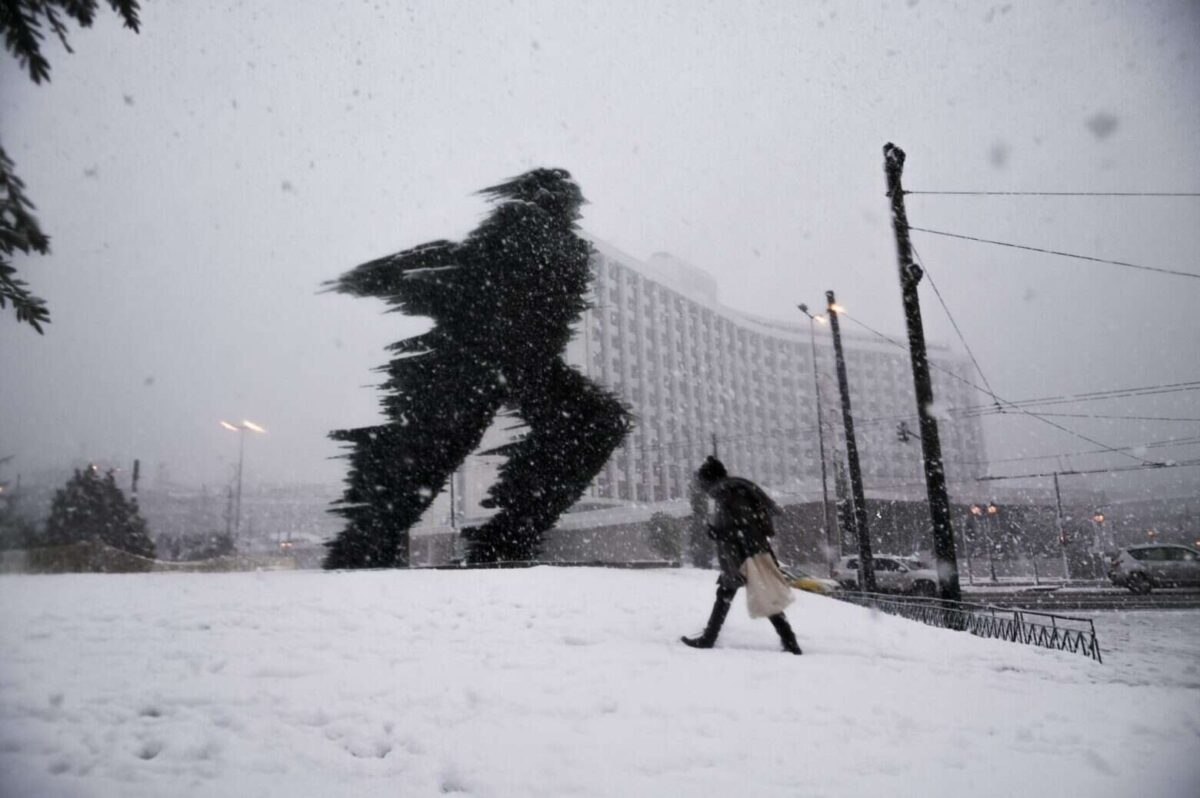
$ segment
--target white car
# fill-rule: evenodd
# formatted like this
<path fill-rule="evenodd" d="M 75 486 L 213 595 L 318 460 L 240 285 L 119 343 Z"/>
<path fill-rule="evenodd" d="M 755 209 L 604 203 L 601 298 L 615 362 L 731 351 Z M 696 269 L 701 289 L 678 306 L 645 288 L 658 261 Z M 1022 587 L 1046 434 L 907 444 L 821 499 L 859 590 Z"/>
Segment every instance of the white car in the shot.
<path fill-rule="evenodd" d="M 1187 546 L 1168 544 L 1142 544 L 1128 547 L 1112 553 L 1108 568 L 1108 576 L 1114 585 L 1124 587 L 1136 594 L 1149 594 L 1154 587 L 1200 587 L 1200 551 Z"/>
<path fill-rule="evenodd" d="M 917 558 L 886 555 L 873 555 L 876 589 L 880 592 L 901 593 L 932 597 L 938 595 L 938 584 L 936 571 L 928 568 Z M 858 571 L 859 559 L 857 555 L 849 555 L 841 558 L 835 568 L 833 576 L 846 590 L 858 590 Z"/>

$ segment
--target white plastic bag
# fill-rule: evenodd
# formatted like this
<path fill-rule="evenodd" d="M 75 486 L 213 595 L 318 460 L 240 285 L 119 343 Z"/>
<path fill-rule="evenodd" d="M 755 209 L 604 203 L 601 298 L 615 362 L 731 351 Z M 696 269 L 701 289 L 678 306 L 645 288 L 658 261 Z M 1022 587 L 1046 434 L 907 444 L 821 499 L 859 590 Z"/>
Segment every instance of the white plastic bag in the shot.
<path fill-rule="evenodd" d="M 769 617 L 784 611 L 794 598 L 788 581 L 776 564 L 774 559 L 768 551 L 746 559 L 739 568 L 740 572 L 746 581 L 746 604 L 749 615 L 753 618 Z"/>

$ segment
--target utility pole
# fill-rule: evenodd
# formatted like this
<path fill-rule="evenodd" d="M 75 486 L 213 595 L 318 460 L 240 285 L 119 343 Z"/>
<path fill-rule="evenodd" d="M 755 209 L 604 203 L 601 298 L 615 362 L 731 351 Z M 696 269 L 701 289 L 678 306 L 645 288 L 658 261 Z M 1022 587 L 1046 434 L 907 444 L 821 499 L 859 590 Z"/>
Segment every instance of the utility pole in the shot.
<path fill-rule="evenodd" d="M 831 578 L 835 569 L 835 556 L 832 542 L 833 526 L 830 522 L 830 509 L 828 491 L 825 449 L 823 437 L 823 421 L 822 404 L 815 341 L 815 327 L 816 319 L 809 311 L 806 304 L 800 303 L 797 308 L 810 320 L 810 339 L 817 417 L 817 425 L 821 473 L 823 502 L 822 506 L 823 529 L 826 547 L 826 557 Z"/>
<path fill-rule="evenodd" d="M 234 534 L 235 538 L 239 538 L 240 534 L 243 476 L 245 428 L 240 426 L 239 431 L 239 456 L 236 473 L 237 478 L 234 529 Z"/>
<path fill-rule="evenodd" d="M 712 449 L 712 455 L 715 459 L 718 457 L 718 452 L 717 435 L 714 431 L 711 435 Z"/>
<path fill-rule="evenodd" d="M 872 593 L 877 590 L 868 527 L 866 505 L 853 422 L 845 361 L 842 346 L 834 292 L 830 289 L 827 293 L 827 312 L 830 322 L 835 350 L 836 366 L 840 391 L 847 450 L 847 457 L 851 487 L 854 522 L 859 544 L 859 586 L 862 591 Z"/>
<path fill-rule="evenodd" d="M 838 544 L 837 548 L 839 558 L 844 554 L 847 542 L 847 534 L 857 540 L 853 515 L 852 502 L 849 498 L 849 489 L 845 466 L 843 458 L 838 457 L 833 460 L 833 465 L 835 489 L 835 510 L 837 518 Z"/>
<path fill-rule="evenodd" d="M 966 559 L 969 583 L 974 586 L 973 571 L 973 566 L 971 560 L 970 548 L 965 538 L 965 529 L 969 527 L 969 517 L 960 528 L 959 539 Z"/>
<path fill-rule="evenodd" d="M 240 538 L 241 510 L 242 506 L 242 487 L 244 460 L 244 452 L 245 432 L 249 430 L 263 435 L 267 431 L 254 422 L 243 420 L 239 425 L 224 421 L 219 422 L 222 427 L 231 431 L 239 432 L 239 454 L 236 472 L 236 499 L 234 506 L 233 537 L 236 539 Z"/>
<path fill-rule="evenodd" d="M 1059 538 L 1060 545 L 1063 564 L 1064 584 L 1070 581 L 1070 572 L 1065 533 L 1064 529 L 1062 508 L 1060 487 L 1059 486 L 1058 472 L 1054 472 L 1053 478 L 1056 498 L 1056 526 Z"/>
<path fill-rule="evenodd" d="M 227 488 L 227 500 L 225 513 L 226 531 L 226 537 L 233 540 L 233 488 L 230 484 Z"/>
<path fill-rule="evenodd" d="M 884 148 L 887 194 L 891 201 L 903 303 L 905 313 L 921 437 L 929 508 L 932 524 L 940 597 L 944 600 L 961 601 L 961 594 L 952 524 L 937 422 L 931 412 L 933 396 L 917 288 L 923 272 L 913 261 L 901 179 L 905 156 L 902 150 L 889 143 Z"/>

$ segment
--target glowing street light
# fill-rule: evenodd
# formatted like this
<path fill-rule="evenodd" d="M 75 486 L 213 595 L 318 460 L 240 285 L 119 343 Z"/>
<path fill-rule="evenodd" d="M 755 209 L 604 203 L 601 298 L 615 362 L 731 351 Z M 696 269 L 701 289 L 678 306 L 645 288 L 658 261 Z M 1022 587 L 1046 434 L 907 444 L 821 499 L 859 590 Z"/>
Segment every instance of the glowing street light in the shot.
<path fill-rule="evenodd" d="M 233 538 L 238 539 L 240 532 L 240 522 L 242 495 L 242 487 L 244 460 L 244 446 L 245 434 L 247 430 L 260 434 L 265 434 L 266 430 L 259 425 L 245 419 L 239 424 L 234 424 L 221 419 L 220 424 L 224 429 L 239 432 L 239 456 L 237 468 L 237 480 L 234 523 L 232 534 Z"/>

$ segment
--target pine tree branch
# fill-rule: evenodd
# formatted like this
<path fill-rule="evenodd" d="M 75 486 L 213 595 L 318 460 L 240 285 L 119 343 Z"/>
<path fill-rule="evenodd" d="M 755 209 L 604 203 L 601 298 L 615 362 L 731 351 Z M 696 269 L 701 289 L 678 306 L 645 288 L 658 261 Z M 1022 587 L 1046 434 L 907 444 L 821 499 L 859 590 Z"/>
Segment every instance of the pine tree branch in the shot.
<path fill-rule="evenodd" d="M 0 0 L 0 28 L 7 48 L 29 74 L 35 84 L 50 80 L 50 62 L 42 53 L 43 33 L 43 18 L 51 33 L 55 35 L 69 54 L 73 51 L 67 38 L 67 24 L 60 13 L 86 29 L 93 24 L 99 4 L 97 0 Z M 134 0 L 107 0 L 109 6 L 121 17 L 126 28 L 138 32 L 140 23 L 138 2 Z"/>
<path fill-rule="evenodd" d="M 17 278 L 11 259 L 14 252 L 48 254 L 50 238 L 43 233 L 33 213 L 34 206 L 23 194 L 24 184 L 15 174 L 13 163 L 0 146 L 0 310 L 12 304 L 18 321 L 30 324 L 39 334 L 43 333 L 42 325 L 51 322 L 45 301 L 29 292 L 24 281 Z M 43 35 L 40 17 L 44 17 L 50 31 L 56 35 L 67 52 L 73 52 L 67 40 L 67 26 L 59 11 L 86 29 L 94 22 L 99 0 L 0 0 L 0 28 L 5 44 L 36 85 L 49 80 L 50 64 L 41 51 Z M 139 27 L 137 0 L 107 0 L 108 4 L 122 19 L 126 27 L 137 33 Z"/>
<path fill-rule="evenodd" d="M 49 312 L 44 300 L 30 293 L 25 282 L 17 277 L 10 260 L 15 252 L 45 254 L 49 253 L 49 239 L 41 230 L 31 211 L 35 208 L 23 193 L 24 183 L 13 173 L 13 163 L 0 146 L 0 309 L 6 308 L 11 302 L 18 321 L 30 324 L 39 334 L 43 333 L 42 325 L 50 322 Z"/>

